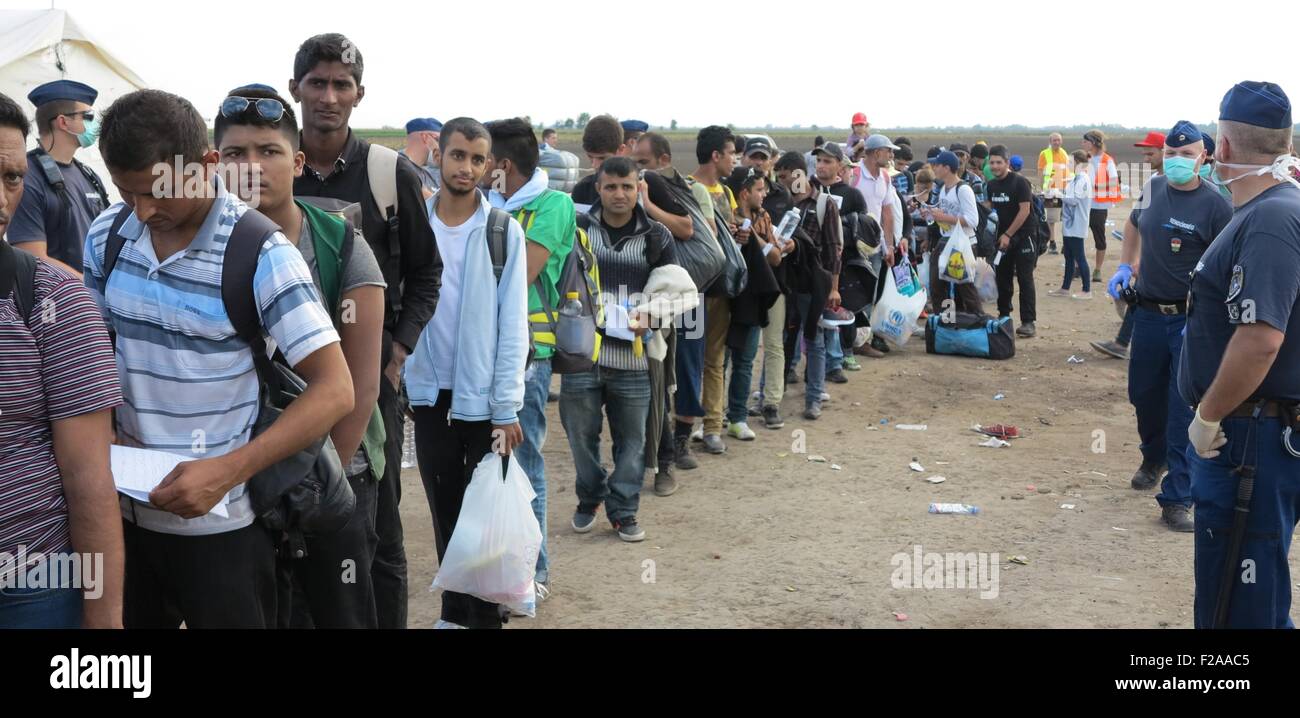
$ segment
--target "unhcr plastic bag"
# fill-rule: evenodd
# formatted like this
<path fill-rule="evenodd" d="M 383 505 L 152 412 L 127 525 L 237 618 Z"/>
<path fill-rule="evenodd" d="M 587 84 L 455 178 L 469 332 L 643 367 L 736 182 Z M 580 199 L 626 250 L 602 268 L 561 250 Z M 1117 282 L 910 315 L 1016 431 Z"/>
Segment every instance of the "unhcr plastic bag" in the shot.
<path fill-rule="evenodd" d="M 871 327 L 874 336 L 878 336 L 898 347 L 904 346 L 913 333 L 918 318 L 925 306 L 928 297 L 925 291 L 920 290 L 910 297 L 901 295 L 894 280 L 892 272 L 886 272 L 884 293 L 876 304 L 871 315 Z"/>
<path fill-rule="evenodd" d="M 985 259 L 981 258 L 976 260 L 974 271 L 976 284 L 982 302 L 996 302 L 998 294 L 995 270 Z"/>
<path fill-rule="evenodd" d="M 967 284 L 975 281 L 974 270 L 975 258 L 970 238 L 965 229 L 959 224 L 953 226 L 950 236 L 939 260 L 939 279 L 955 284 Z"/>
<path fill-rule="evenodd" d="M 519 614 L 534 616 L 536 604 L 534 581 L 536 563 L 542 540 L 542 535 L 531 504 L 535 494 L 527 477 L 517 462 L 490 452 L 479 463 L 466 490 L 454 531 L 431 587 L 471 595 L 488 602 L 500 604 Z M 503 475 L 503 461 L 508 463 Z"/>

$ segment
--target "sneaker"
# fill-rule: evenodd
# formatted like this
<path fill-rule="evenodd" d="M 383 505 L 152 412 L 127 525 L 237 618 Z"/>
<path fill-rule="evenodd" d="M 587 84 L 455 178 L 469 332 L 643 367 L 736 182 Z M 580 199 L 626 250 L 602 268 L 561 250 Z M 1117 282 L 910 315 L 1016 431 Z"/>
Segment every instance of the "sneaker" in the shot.
<path fill-rule="evenodd" d="M 536 598 L 536 602 L 539 604 L 546 600 L 551 593 L 549 580 L 545 581 L 535 581 L 534 585 Z"/>
<path fill-rule="evenodd" d="M 704 435 L 702 425 L 701 427 L 695 428 L 690 435 L 691 441 L 696 442 L 702 442 L 704 439 Z"/>
<path fill-rule="evenodd" d="M 1155 487 L 1158 482 L 1160 477 L 1164 470 L 1164 467 L 1144 462 L 1131 479 L 1131 487 L 1136 490 L 1146 491 Z"/>
<path fill-rule="evenodd" d="M 1057 254 L 1058 250 L 1056 242 L 1053 240 L 1049 242 L 1048 254 Z"/>
<path fill-rule="evenodd" d="M 594 525 L 596 518 L 597 507 L 593 506 L 588 506 L 579 504 L 571 522 L 571 526 L 576 533 L 586 533 L 591 531 Z"/>
<path fill-rule="evenodd" d="M 1094 349 L 1102 353 L 1117 359 L 1128 360 L 1128 348 L 1120 345 L 1113 341 L 1094 341 L 1089 343 Z"/>
<path fill-rule="evenodd" d="M 803 416 L 806 420 L 816 420 L 820 418 L 822 411 L 821 402 L 814 402 L 806 407 Z"/>
<path fill-rule="evenodd" d="M 877 336 L 872 338 L 871 343 L 872 347 L 881 352 L 887 354 L 890 352 L 890 348 L 883 338 Z"/>
<path fill-rule="evenodd" d="M 1025 338 L 1033 338 L 1036 334 L 1036 330 L 1034 322 L 1023 322 L 1016 330 L 1016 335 Z"/>
<path fill-rule="evenodd" d="M 763 407 L 762 413 L 765 427 L 772 430 L 779 429 L 783 427 L 785 423 L 781 415 L 778 407 L 774 406 Z"/>
<path fill-rule="evenodd" d="M 733 438 L 743 441 L 755 441 L 756 435 L 745 422 L 738 422 L 730 425 L 726 433 Z"/>
<path fill-rule="evenodd" d="M 826 375 L 826 381 L 834 383 L 843 384 L 848 382 L 848 380 L 841 369 L 833 369 L 835 370 L 828 371 Z"/>
<path fill-rule="evenodd" d="M 1093 273 L 1092 282 L 1102 282 L 1103 280 L 1101 276 L 1101 271 L 1097 268 Z"/>
<path fill-rule="evenodd" d="M 786 372 L 786 386 L 796 385 L 800 382 L 798 373 L 793 369 L 791 369 Z"/>
<path fill-rule="evenodd" d="M 467 627 L 444 620 L 440 620 L 435 624 L 434 629 L 467 629 Z"/>
<path fill-rule="evenodd" d="M 820 403 L 829 403 L 831 400 L 831 396 L 826 392 L 824 391 L 820 393 L 819 398 Z"/>
<path fill-rule="evenodd" d="M 675 467 L 682 470 L 692 470 L 698 468 L 698 460 L 694 457 L 689 445 L 688 440 L 684 437 L 676 437 L 674 441 L 675 457 L 674 462 Z"/>
<path fill-rule="evenodd" d="M 1090 292 L 1081 292 L 1077 294 L 1072 295 L 1073 299 L 1085 300 L 1089 300 L 1093 298 L 1093 294 L 1089 291 Z"/>
<path fill-rule="evenodd" d="M 845 370 L 854 372 L 861 371 L 862 367 L 855 357 L 851 355 L 844 357 L 843 364 L 843 369 Z"/>
<path fill-rule="evenodd" d="M 669 496 L 677 490 L 678 486 L 674 476 L 670 465 L 665 465 L 660 467 L 654 478 L 654 494 L 661 497 Z"/>
<path fill-rule="evenodd" d="M 758 404 L 754 404 L 747 409 L 747 416 L 756 418 L 762 416 L 762 407 Z"/>
<path fill-rule="evenodd" d="M 614 528 L 618 534 L 619 538 L 626 542 L 639 542 L 645 539 L 645 533 L 643 529 L 638 526 L 637 519 L 633 516 L 618 522 L 613 523 Z"/>
<path fill-rule="evenodd" d="M 726 452 L 726 446 L 722 439 L 721 435 L 717 434 L 707 434 L 703 440 L 705 451 L 711 454 L 718 455 Z"/>
<path fill-rule="evenodd" d="M 1059 297 L 1066 297 L 1071 295 L 1068 290 L 1060 288 L 1053 288 L 1055 289 L 1048 290 L 1047 294 L 1050 296 Z"/>
<path fill-rule="evenodd" d="M 1191 507 L 1181 505 L 1163 506 L 1161 520 L 1168 525 L 1172 531 L 1183 533 L 1190 533 L 1195 531 L 1194 521 Z"/>

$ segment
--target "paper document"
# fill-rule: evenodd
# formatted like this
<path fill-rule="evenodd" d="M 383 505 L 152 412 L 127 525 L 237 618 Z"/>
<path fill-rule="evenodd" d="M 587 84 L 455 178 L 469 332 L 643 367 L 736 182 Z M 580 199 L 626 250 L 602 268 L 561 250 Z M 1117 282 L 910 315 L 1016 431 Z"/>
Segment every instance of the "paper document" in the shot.
<path fill-rule="evenodd" d="M 612 302 L 604 306 L 605 318 L 605 335 L 630 342 L 635 339 L 635 333 L 631 331 L 629 314 L 626 307 Z"/>
<path fill-rule="evenodd" d="M 116 488 L 118 492 L 143 503 L 149 503 L 149 494 L 179 463 L 194 460 L 188 457 L 165 452 L 113 445 L 110 452 L 110 462 Z M 228 518 L 228 497 L 224 496 L 210 511 L 223 518 Z"/>

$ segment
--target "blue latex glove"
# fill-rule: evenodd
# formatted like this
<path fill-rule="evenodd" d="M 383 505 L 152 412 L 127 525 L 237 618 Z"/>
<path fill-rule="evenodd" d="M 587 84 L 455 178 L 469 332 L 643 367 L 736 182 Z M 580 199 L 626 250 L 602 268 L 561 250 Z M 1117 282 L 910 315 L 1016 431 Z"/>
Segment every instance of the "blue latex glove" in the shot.
<path fill-rule="evenodd" d="M 1119 300 L 1121 287 L 1127 287 L 1131 284 L 1133 274 L 1131 265 L 1126 264 L 1120 264 L 1117 270 L 1108 283 L 1108 292 L 1111 297 Z"/>

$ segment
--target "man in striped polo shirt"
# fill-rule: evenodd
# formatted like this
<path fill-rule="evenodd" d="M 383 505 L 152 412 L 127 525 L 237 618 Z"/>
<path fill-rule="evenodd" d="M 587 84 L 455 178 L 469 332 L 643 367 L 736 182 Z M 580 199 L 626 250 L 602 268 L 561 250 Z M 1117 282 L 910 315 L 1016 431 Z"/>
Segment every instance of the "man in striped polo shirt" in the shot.
<path fill-rule="evenodd" d="M 116 337 L 117 362 L 126 404 L 116 412 L 117 442 L 194 458 L 178 465 L 151 494 L 148 504 L 121 497 L 127 560 L 124 623 L 129 627 L 272 627 L 276 617 L 275 537 L 254 517 L 245 484 L 254 474 L 290 456 L 327 433 L 353 406 L 353 390 L 338 336 L 317 295 L 302 255 L 277 230 L 261 246 L 252 287 L 264 330 L 308 387 L 263 434 L 250 439 L 258 411 L 259 382 L 250 348 L 238 335 L 221 300 L 222 264 L 233 227 L 251 209 L 226 189 L 214 170 L 218 153 L 209 149 L 205 121 L 187 100 L 158 90 L 144 90 L 122 96 L 105 114 L 100 149 L 113 181 L 125 201 L 100 214 L 91 227 L 85 247 L 85 281 Z M 121 212 L 128 212 L 118 231 L 125 241 L 111 275 L 105 276 L 105 253 L 112 225 Z M 208 512 L 226 496 L 228 517 Z"/>

